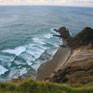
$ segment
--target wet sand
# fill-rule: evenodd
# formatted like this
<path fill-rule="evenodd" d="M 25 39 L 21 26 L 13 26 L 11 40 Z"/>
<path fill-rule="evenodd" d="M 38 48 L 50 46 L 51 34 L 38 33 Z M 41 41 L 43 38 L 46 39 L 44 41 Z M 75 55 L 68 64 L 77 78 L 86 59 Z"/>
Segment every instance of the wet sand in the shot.
<path fill-rule="evenodd" d="M 48 62 L 45 63 L 41 65 L 37 72 L 37 79 L 42 81 L 43 80 L 47 78 L 52 76 L 54 72 L 58 70 L 63 68 L 69 58 L 71 54 L 71 49 L 68 47 L 60 47 L 56 53 L 53 57 L 53 59 L 48 61 Z"/>

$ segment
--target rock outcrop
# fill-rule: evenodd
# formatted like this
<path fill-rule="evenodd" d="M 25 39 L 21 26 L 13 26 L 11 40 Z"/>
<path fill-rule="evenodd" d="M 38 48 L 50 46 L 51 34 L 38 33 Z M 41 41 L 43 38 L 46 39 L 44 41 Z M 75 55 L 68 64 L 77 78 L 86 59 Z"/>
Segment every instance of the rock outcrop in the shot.
<path fill-rule="evenodd" d="M 77 48 L 82 46 L 89 45 L 90 44 L 92 48 L 93 42 L 93 29 L 89 27 L 87 27 L 85 28 L 75 36 L 74 36 L 70 42 L 68 42 L 68 45 L 73 48 Z"/>
<path fill-rule="evenodd" d="M 53 30 L 57 32 L 61 35 L 55 35 L 53 36 L 57 36 L 66 40 L 72 39 L 71 38 L 69 31 L 65 28 L 67 27 L 62 27 L 58 29 L 59 30 L 55 29 Z"/>
<path fill-rule="evenodd" d="M 61 27 L 61 28 L 57 30 L 55 29 L 53 30 L 59 33 L 61 35 L 53 35 L 59 37 L 67 41 L 68 44 L 67 45 L 72 48 L 78 48 L 82 46 L 88 45 L 92 45 L 90 46 L 93 47 L 93 29 L 89 27 L 84 28 L 84 29 L 75 36 L 73 37 L 71 37 L 69 32 L 65 27 Z"/>

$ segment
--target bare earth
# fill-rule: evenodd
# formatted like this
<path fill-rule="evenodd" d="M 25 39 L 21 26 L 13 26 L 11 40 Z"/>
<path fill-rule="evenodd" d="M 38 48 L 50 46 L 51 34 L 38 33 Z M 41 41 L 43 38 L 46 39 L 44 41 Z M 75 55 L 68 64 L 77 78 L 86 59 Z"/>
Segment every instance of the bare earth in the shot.
<path fill-rule="evenodd" d="M 71 49 L 68 47 L 60 47 L 57 52 L 53 57 L 53 59 L 41 65 L 37 72 L 37 79 L 39 80 L 43 80 L 47 78 L 52 76 L 54 72 L 58 70 L 64 66 L 68 60 L 71 54 Z"/>

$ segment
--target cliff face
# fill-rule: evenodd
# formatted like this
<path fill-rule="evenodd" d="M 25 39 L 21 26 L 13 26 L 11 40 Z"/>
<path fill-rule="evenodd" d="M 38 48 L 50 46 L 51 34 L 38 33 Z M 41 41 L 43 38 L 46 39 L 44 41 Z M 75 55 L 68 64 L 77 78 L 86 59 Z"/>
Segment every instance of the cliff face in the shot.
<path fill-rule="evenodd" d="M 61 69 L 55 73 L 55 74 L 51 79 L 50 77 L 50 81 L 56 82 L 59 83 L 68 83 L 66 82 L 71 83 L 84 83 L 93 82 L 93 49 L 87 49 L 86 47 L 82 47 L 74 50 L 72 55 L 70 59 L 69 59 L 67 63 L 69 63 L 62 69 Z"/>
<path fill-rule="evenodd" d="M 54 82 L 63 83 L 80 83 L 84 84 L 86 83 L 93 82 L 93 29 L 92 29 L 88 27 L 85 28 L 78 34 L 74 37 L 69 40 L 71 41 L 68 41 L 68 46 L 70 46 L 73 50 L 73 52 L 69 60 L 67 61 L 67 65 L 64 66 L 66 67 L 62 68 L 56 72 L 52 78 L 50 78 L 50 81 Z M 70 43 L 72 44 L 69 44 Z"/>

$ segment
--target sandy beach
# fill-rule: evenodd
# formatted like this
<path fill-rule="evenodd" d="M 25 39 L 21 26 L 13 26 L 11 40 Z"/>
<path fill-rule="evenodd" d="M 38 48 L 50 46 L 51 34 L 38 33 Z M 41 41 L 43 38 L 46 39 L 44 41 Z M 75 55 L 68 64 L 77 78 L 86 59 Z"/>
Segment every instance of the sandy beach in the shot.
<path fill-rule="evenodd" d="M 47 78 L 52 76 L 54 72 L 60 69 L 61 68 L 63 68 L 69 58 L 71 54 L 71 49 L 68 47 L 59 47 L 59 48 L 55 55 L 54 55 L 52 60 L 50 60 L 47 62 L 41 65 L 37 72 L 37 79 L 42 81 L 43 80 Z"/>

